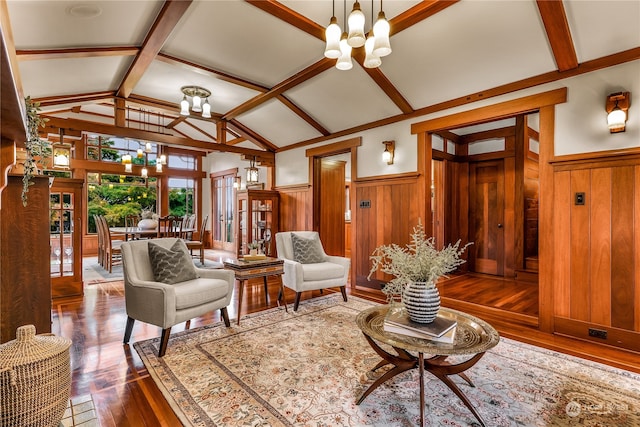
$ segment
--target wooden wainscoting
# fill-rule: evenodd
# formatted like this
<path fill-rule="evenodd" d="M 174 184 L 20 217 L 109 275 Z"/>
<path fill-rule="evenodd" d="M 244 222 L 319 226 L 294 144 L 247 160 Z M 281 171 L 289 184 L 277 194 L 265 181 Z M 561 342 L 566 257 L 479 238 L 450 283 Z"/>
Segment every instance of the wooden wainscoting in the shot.
<path fill-rule="evenodd" d="M 613 159 L 595 161 L 585 160 L 559 162 L 555 164 L 554 181 L 554 252 L 557 261 L 554 273 L 554 311 L 556 332 L 571 335 L 598 342 L 637 350 L 640 339 L 640 158 L 621 156 Z M 601 337 L 598 331 L 606 331 L 607 337 Z"/>
<path fill-rule="evenodd" d="M 351 247 L 352 261 L 352 286 L 365 289 L 380 289 L 380 283 L 389 281 L 392 277 L 378 271 L 371 281 L 367 280 L 371 264 L 369 257 L 376 247 L 385 244 L 395 243 L 402 246 L 409 243 L 411 233 L 419 220 L 423 198 L 418 195 L 418 185 L 416 176 L 392 178 L 384 177 L 374 180 L 357 180 L 352 183 L 352 189 L 355 193 L 354 208 L 352 217 L 355 239 L 355 245 Z M 424 226 L 425 219 L 421 218 Z"/>
<path fill-rule="evenodd" d="M 276 189 L 280 194 L 279 227 L 279 231 L 312 230 L 313 228 L 312 220 L 313 204 L 313 197 L 310 185 L 306 184 L 292 186 L 278 187 Z"/>

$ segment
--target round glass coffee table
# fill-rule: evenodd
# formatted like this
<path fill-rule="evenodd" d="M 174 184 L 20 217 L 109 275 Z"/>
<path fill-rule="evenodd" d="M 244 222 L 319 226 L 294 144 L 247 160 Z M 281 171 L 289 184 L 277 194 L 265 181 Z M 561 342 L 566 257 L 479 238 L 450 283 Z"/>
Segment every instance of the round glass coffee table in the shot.
<path fill-rule="evenodd" d="M 464 372 L 473 366 L 481 359 L 485 352 L 499 343 L 499 334 L 491 325 L 473 316 L 453 309 L 441 308 L 438 315 L 455 319 L 457 323 L 454 341 L 450 344 L 384 331 L 384 319 L 390 309 L 389 305 L 372 307 L 359 313 L 356 321 L 373 350 L 384 359 L 371 370 L 374 371 L 389 364 L 394 366 L 380 377 L 361 395 L 356 404 L 360 404 L 369 394 L 386 381 L 407 370 L 418 368 L 420 379 L 420 426 L 424 426 L 425 410 L 424 383 L 424 371 L 429 372 L 439 379 L 457 395 L 483 426 L 485 426 L 483 419 L 465 395 L 448 376 L 457 375 L 464 379 L 470 386 L 476 387 Z M 451 363 L 446 359 L 450 356 L 467 356 L 471 357 L 461 362 Z M 391 353 L 384 348 L 390 346 L 397 354 Z M 392 310 L 403 310 L 399 306 Z M 425 354 L 430 356 L 425 359 Z"/>

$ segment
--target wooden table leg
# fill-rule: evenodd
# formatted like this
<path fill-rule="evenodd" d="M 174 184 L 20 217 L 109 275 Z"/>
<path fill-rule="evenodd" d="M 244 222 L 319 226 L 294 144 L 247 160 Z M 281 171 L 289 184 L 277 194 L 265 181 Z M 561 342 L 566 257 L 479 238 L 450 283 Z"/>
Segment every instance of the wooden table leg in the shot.
<path fill-rule="evenodd" d="M 243 297 L 244 284 L 245 280 L 238 280 L 239 284 L 238 306 L 237 311 L 237 325 L 241 324 L 240 323 L 241 312 L 241 308 Z"/>
<path fill-rule="evenodd" d="M 419 370 L 419 379 L 420 385 L 419 383 L 420 391 L 420 427 L 424 427 L 425 417 L 425 408 L 424 385 L 424 356 L 422 352 L 418 352 Z"/>
<path fill-rule="evenodd" d="M 268 285 L 267 280 L 267 275 L 263 276 L 264 287 L 265 301 L 266 306 L 268 307 L 269 303 Z"/>

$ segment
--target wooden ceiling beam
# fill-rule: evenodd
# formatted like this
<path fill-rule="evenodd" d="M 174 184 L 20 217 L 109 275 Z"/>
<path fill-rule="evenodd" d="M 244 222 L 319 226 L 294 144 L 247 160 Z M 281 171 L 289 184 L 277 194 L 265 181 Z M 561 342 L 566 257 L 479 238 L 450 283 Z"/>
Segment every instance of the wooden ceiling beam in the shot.
<path fill-rule="evenodd" d="M 328 135 L 331 133 L 319 123 L 307 113 L 283 95 L 279 95 L 277 99 L 281 102 L 301 118 L 311 126 L 315 128 L 319 132 L 323 135 Z"/>
<path fill-rule="evenodd" d="M 404 114 L 408 114 L 414 111 L 413 107 L 408 102 L 391 82 L 382 72 L 379 68 L 370 68 L 364 67 L 365 53 L 363 48 L 356 48 L 358 49 L 353 49 L 352 54 L 354 58 L 362 67 L 365 72 L 369 75 L 391 100 Z"/>
<path fill-rule="evenodd" d="M 173 30 L 191 4 L 193 0 L 166 0 L 157 18 L 152 26 L 143 43 L 142 47 L 125 76 L 117 92 L 118 96 L 126 98 L 132 93 L 133 89 L 155 58 Z"/>
<path fill-rule="evenodd" d="M 34 98 L 34 101 L 40 102 L 40 106 L 43 107 L 59 105 L 63 104 L 78 103 L 101 100 L 108 99 L 113 99 L 115 95 L 113 91 L 105 91 L 103 92 L 95 92 L 78 94 L 74 94 L 55 96 L 36 98 Z"/>
<path fill-rule="evenodd" d="M 44 115 L 48 120 L 47 125 L 53 127 L 61 128 L 65 129 L 65 135 L 67 131 L 74 132 L 82 131 L 120 137 L 127 137 L 136 139 L 152 141 L 167 146 L 182 148 L 186 148 L 198 151 L 209 152 L 228 152 L 253 156 L 260 156 L 268 158 L 274 158 L 274 153 L 270 151 L 264 151 L 203 141 L 185 137 L 185 138 L 138 129 L 129 128 L 82 120 L 74 119 L 65 119 Z"/>
<path fill-rule="evenodd" d="M 184 123 L 191 127 L 193 129 L 202 134 L 208 138 L 212 140 L 217 143 L 218 142 L 219 142 L 217 138 L 200 128 L 199 128 L 190 122 L 188 121 L 184 121 Z"/>
<path fill-rule="evenodd" d="M 268 91 L 257 96 L 247 101 L 223 115 L 222 119 L 229 121 L 234 119 L 238 116 L 262 104 L 267 101 L 284 93 L 284 92 L 329 69 L 334 65 L 335 60 L 327 58 L 322 59 L 280 83 L 276 85 Z"/>
<path fill-rule="evenodd" d="M 136 55 L 140 52 L 140 48 L 133 46 L 122 46 L 120 47 L 102 47 L 80 48 L 46 49 L 27 49 L 17 50 L 16 53 L 19 61 L 40 60 L 59 59 L 82 58 L 116 56 L 131 56 Z"/>
<path fill-rule="evenodd" d="M 283 21 L 288 23 L 317 38 L 323 41 L 325 40 L 325 29 L 321 25 L 274 0 L 244 0 L 248 3 Z"/>
<path fill-rule="evenodd" d="M 255 132 L 236 120 L 232 120 L 227 122 L 227 128 L 231 128 L 237 132 L 246 139 L 271 152 L 275 151 L 278 147 L 273 144 L 263 137 Z"/>
<path fill-rule="evenodd" d="M 561 0 L 537 0 L 537 4 L 555 60 L 557 67 L 559 71 L 565 71 L 577 68 L 579 64 L 563 4 Z"/>
<path fill-rule="evenodd" d="M 456 144 L 460 143 L 461 137 L 458 135 L 452 132 L 447 130 L 446 130 L 436 132 L 435 133 L 444 139 L 453 143 Z"/>
<path fill-rule="evenodd" d="M 420 3 L 412 7 L 404 12 L 389 20 L 390 28 L 390 36 L 396 34 L 453 5 L 460 0 L 425 0 Z"/>
<path fill-rule="evenodd" d="M 201 74 L 217 78 L 226 82 L 230 83 L 250 89 L 260 92 L 266 92 L 270 89 L 266 87 L 226 73 L 219 70 L 204 66 L 182 59 L 171 56 L 161 52 L 157 55 L 156 60 L 163 62 L 170 65 L 178 66 L 191 71 L 195 71 Z"/>

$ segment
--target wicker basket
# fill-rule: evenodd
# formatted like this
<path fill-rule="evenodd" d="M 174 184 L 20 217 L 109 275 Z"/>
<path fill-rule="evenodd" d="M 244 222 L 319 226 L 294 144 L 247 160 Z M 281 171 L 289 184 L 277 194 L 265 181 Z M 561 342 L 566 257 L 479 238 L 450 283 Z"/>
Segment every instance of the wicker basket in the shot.
<path fill-rule="evenodd" d="M 69 348 L 71 344 L 70 340 L 50 334 L 37 335 L 34 325 L 28 325 L 17 328 L 16 339 L 0 345 L 0 427 L 14 426 L 27 427 L 51 427 L 59 425 L 68 403 L 70 391 L 71 379 Z"/>

